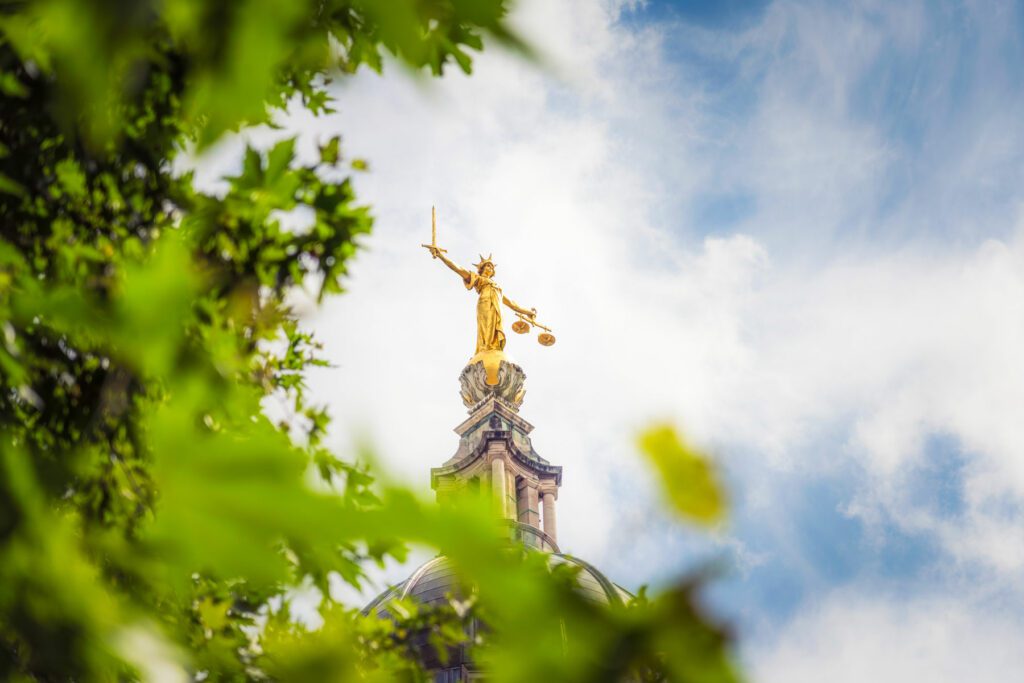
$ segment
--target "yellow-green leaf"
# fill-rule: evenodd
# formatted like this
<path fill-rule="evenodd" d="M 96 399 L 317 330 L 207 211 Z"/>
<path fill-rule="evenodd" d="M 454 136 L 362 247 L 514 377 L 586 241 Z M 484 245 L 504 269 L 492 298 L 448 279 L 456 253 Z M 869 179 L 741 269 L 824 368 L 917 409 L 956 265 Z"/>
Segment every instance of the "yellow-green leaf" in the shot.
<path fill-rule="evenodd" d="M 216 601 L 212 598 L 208 596 L 199 602 L 196 608 L 202 624 L 212 632 L 217 633 L 227 625 L 229 621 L 228 612 L 230 605 L 227 601 Z"/>
<path fill-rule="evenodd" d="M 704 524 L 714 524 L 724 517 L 727 506 L 726 497 L 713 463 L 709 457 L 686 442 L 671 425 L 661 424 L 650 427 L 639 436 L 638 443 L 640 449 L 654 466 L 658 473 L 669 502 L 679 514 L 694 521 Z"/>

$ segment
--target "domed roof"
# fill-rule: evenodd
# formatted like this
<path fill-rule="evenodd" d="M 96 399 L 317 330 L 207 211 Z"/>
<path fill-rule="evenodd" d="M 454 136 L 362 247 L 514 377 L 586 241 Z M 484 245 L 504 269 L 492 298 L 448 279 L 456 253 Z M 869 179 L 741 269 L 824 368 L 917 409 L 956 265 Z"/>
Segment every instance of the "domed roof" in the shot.
<path fill-rule="evenodd" d="M 606 576 L 595 567 L 579 558 L 565 554 L 557 553 L 549 554 L 551 564 L 555 565 L 563 563 L 577 566 L 582 569 L 577 575 L 578 586 L 583 595 L 597 604 L 626 605 L 635 597 L 626 590 L 610 581 Z"/>
<path fill-rule="evenodd" d="M 459 598 L 462 592 L 453 566 L 449 559 L 443 556 L 437 556 L 417 568 L 409 578 L 380 594 L 364 608 L 363 613 L 388 616 L 387 603 L 394 599 L 412 598 L 421 604 L 431 606 L 445 604 L 448 594 Z M 627 604 L 633 597 L 629 592 L 613 583 L 591 564 L 570 555 L 559 553 L 546 553 L 552 565 L 567 564 L 581 568 L 577 576 L 578 587 L 582 595 L 596 604 L 621 606 Z"/>

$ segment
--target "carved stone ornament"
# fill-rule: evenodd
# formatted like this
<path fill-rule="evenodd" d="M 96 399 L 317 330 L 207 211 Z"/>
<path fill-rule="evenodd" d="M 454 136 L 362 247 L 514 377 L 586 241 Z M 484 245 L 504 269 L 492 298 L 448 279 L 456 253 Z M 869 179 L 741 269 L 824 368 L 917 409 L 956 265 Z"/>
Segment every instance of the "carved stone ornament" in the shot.
<path fill-rule="evenodd" d="M 524 384 L 526 376 L 521 367 L 514 363 L 502 359 L 497 371 L 497 384 L 488 384 L 486 371 L 483 362 L 473 362 L 466 366 L 460 376 L 461 396 L 465 406 L 471 410 L 489 397 L 495 396 L 517 411 L 521 405 L 525 394 Z"/>

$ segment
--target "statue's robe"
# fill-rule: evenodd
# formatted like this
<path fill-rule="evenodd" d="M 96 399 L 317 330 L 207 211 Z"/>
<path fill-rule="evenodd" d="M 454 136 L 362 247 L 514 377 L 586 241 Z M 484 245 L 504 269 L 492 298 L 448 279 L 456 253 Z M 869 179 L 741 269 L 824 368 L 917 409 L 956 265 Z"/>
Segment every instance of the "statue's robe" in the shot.
<path fill-rule="evenodd" d="M 467 289 L 475 289 L 479 295 L 477 307 L 477 336 L 476 353 L 489 350 L 503 350 L 506 342 L 506 338 L 502 327 L 502 316 L 501 307 L 503 295 L 500 287 L 489 278 L 476 273 L 470 272 L 464 282 Z"/>

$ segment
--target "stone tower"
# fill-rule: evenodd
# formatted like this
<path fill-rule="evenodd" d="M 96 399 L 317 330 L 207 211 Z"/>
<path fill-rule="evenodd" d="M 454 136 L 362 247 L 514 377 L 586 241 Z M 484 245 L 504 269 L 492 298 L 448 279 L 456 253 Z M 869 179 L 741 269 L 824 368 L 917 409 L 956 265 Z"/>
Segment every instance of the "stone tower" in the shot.
<path fill-rule="evenodd" d="M 431 484 L 441 505 L 458 490 L 477 487 L 492 491 L 498 513 L 507 520 L 511 543 L 519 543 L 546 554 L 551 565 L 566 564 L 578 567 L 577 588 L 584 597 L 596 604 L 626 605 L 633 596 L 613 583 L 592 565 L 559 550 L 557 539 L 556 501 L 562 481 L 562 468 L 548 462 L 534 450 L 530 437 L 533 426 L 518 414 L 524 395 L 525 372 L 500 351 L 488 351 L 473 357 L 460 375 L 461 395 L 470 416 L 455 429 L 460 438 L 457 452 L 439 467 L 431 468 Z M 389 603 L 393 598 L 412 599 L 426 605 L 442 605 L 460 592 L 455 569 L 445 556 L 437 556 L 415 569 L 408 578 L 385 591 L 364 608 L 364 613 L 389 617 Z M 486 674 L 478 668 L 468 645 L 461 645 L 442 659 L 429 645 L 424 634 L 416 636 L 422 663 L 436 683 L 460 683 L 486 680 Z M 467 643 L 472 642 L 480 625 L 473 621 L 467 634 Z"/>
<path fill-rule="evenodd" d="M 439 467 L 431 469 L 431 485 L 441 503 L 455 491 L 469 487 L 487 487 L 492 491 L 500 515 L 513 523 L 517 537 L 529 546 L 557 552 L 557 530 L 556 503 L 562 476 L 562 467 L 551 464 L 536 452 L 529 436 L 534 427 L 517 413 L 524 396 L 525 374 L 521 367 L 504 357 L 499 361 L 494 384 L 490 382 L 483 362 L 469 363 L 460 375 L 461 394 L 470 416 L 455 429 L 460 438 L 456 453 Z"/>

